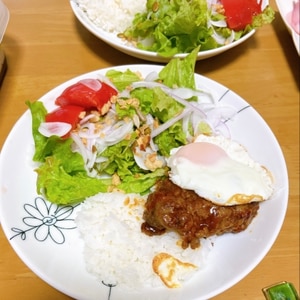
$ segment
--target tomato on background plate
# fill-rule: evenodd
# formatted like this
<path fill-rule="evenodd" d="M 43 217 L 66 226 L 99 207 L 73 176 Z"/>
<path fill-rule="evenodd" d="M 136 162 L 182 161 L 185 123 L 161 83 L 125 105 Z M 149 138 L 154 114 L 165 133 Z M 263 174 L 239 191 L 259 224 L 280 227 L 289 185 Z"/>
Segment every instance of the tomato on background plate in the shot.
<path fill-rule="evenodd" d="M 262 13 L 262 0 L 258 2 L 255 0 L 220 0 L 223 6 L 225 11 L 226 21 L 229 28 L 236 31 L 242 30 L 248 25 L 252 23 L 253 16 Z"/>

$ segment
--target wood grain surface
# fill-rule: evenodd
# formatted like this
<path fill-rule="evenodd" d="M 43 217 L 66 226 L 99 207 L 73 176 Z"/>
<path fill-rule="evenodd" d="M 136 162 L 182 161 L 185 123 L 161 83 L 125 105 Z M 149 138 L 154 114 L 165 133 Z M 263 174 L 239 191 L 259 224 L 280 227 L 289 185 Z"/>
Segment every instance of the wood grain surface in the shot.
<path fill-rule="evenodd" d="M 269 125 L 280 143 L 288 167 L 289 181 L 289 202 L 285 220 L 281 231 L 271 250 L 257 267 L 240 282 L 214 299 L 219 300 L 246 299 L 257 300 L 264 299 L 261 289 L 266 286 L 284 280 L 292 282 L 299 292 L 299 59 L 290 36 L 278 12 L 274 1 L 269 2 L 276 12 L 276 17 L 273 23 L 258 30 L 253 37 L 241 45 L 216 57 L 197 62 L 196 72 L 212 79 L 230 88 L 252 105 L 261 115 Z M 26 110 L 25 101 L 37 99 L 59 84 L 75 76 L 101 68 L 126 64 L 140 64 L 151 63 L 124 54 L 110 47 L 87 31 L 76 19 L 71 10 L 69 1 L 55 0 L 48 1 L 34 0 L 19 1 L 15 0 L 4 0 L 10 12 L 10 20 L 1 47 L 6 56 L 8 69 L 0 89 L 0 149 L 14 124 Z M 6 300 L 15 299 L 49 299 L 64 300 L 71 299 L 44 282 L 36 275 L 20 260 L 11 247 L 1 228 L 0 230 L 0 299 Z"/>

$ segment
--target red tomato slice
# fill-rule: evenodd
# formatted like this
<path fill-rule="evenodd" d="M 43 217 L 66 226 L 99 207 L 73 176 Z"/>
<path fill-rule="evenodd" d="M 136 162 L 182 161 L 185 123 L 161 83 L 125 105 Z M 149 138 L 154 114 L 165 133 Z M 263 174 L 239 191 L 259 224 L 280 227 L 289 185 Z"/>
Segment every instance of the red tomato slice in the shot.
<path fill-rule="evenodd" d="M 262 12 L 261 6 L 262 4 L 262 0 L 258 3 L 257 0 L 220 0 L 223 6 L 225 11 L 226 21 L 229 28 L 236 31 L 242 30 L 248 25 L 252 23 L 252 17 Z"/>
<path fill-rule="evenodd" d="M 84 111 L 84 108 L 79 106 L 71 105 L 67 105 L 63 107 L 59 107 L 53 111 L 47 114 L 45 118 L 45 122 L 62 122 L 70 124 L 72 127 L 72 129 L 76 128 L 77 125 L 80 119 L 79 116 L 82 111 Z"/>
<path fill-rule="evenodd" d="M 110 100 L 113 95 L 117 95 L 118 91 L 113 88 L 107 84 L 98 80 L 94 79 L 84 79 L 75 84 L 72 85 L 64 90 L 62 94 L 56 99 L 55 103 L 60 106 L 71 105 L 75 105 L 83 107 L 88 110 L 93 109 L 97 109 L 99 112 L 105 104 L 110 101 Z"/>

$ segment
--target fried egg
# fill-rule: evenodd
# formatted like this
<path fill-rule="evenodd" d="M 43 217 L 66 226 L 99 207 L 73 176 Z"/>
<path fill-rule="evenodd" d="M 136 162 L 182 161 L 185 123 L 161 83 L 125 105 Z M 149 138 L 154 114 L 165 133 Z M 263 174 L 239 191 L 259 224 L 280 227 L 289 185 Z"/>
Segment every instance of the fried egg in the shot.
<path fill-rule="evenodd" d="M 244 147 L 238 143 L 222 136 L 210 136 L 200 135 L 194 142 L 178 148 L 172 149 L 169 157 L 167 163 L 170 169 L 169 177 L 172 182 L 184 189 L 193 190 L 200 196 L 218 205 L 232 205 L 249 203 L 255 201 L 261 201 L 269 199 L 273 192 L 273 177 L 269 170 L 252 159 Z"/>
<path fill-rule="evenodd" d="M 183 282 L 193 274 L 197 269 L 195 265 L 187 262 L 183 262 L 178 259 L 167 253 L 159 253 L 155 255 L 152 261 L 152 266 L 153 270 L 160 278 L 167 287 L 172 288 L 177 288 L 181 287 L 182 282 Z"/>

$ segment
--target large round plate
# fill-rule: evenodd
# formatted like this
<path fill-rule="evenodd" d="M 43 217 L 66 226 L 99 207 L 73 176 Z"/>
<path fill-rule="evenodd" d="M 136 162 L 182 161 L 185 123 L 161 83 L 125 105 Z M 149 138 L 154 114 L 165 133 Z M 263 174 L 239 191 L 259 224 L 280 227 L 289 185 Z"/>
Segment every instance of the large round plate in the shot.
<path fill-rule="evenodd" d="M 293 2 L 297 2 L 296 1 L 290 0 L 276 0 L 276 3 L 280 14 L 288 30 L 292 36 L 295 47 L 298 53 L 299 56 L 300 54 L 300 35 L 295 32 L 292 28 L 288 17 L 291 12 L 293 8 Z"/>
<path fill-rule="evenodd" d="M 196 74 L 196 81 L 199 88 L 204 86 L 213 91 L 220 101 L 236 107 L 239 113 L 233 120 L 227 122 L 233 138 L 245 146 L 253 158 L 263 164 L 273 173 L 275 180 L 275 193 L 271 199 L 261 204 L 258 216 L 254 220 L 246 231 L 238 234 L 227 234 L 216 238 L 213 248 L 209 254 L 207 266 L 200 271 L 180 289 L 172 290 L 165 288 L 154 289 L 146 288 L 138 293 L 131 294 L 117 287 L 105 286 L 86 271 L 82 252 L 83 248 L 83 243 L 75 226 L 74 218 L 80 205 L 72 207 L 58 208 L 37 195 L 36 190 L 36 177 L 32 160 L 34 146 L 31 134 L 31 116 L 29 111 L 25 112 L 12 129 L 2 149 L 0 160 L 0 218 L 3 229 L 11 245 L 19 256 L 29 268 L 50 285 L 64 293 L 76 299 L 86 300 L 155 299 L 172 299 L 183 300 L 208 299 L 221 293 L 235 284 L 248 274 L 264 257 L 272 246 L 281 228 L 285 215 L 288 199 L 288 181 L 286 165 L 281 149 L 273 133 L 259 114 L 243 99 L 225 87 L 205 77 Z M 108 69 L 104 69 L 82 75 L 66 82 L 50 91 L 40 99 L 48 109 L 54 108 L 54 99 L 68 86 L 84 78 L 96 78 L 97 73 L 105 74 Z M 150 65 L 129 65 L 112 68 L 120 70 L 130 69 L 139 71 L 145 75 L 153 71 L 159 71 L 162 67 Z M 113 289 L 109 299 L 109 289 Z"/>
<path fill-rule="evenodd" d="M 75 0 L 70 0 L 71 7 L 75 15 L 80 22 L 83 26 L 97 37 L 114 48 L 126 54 L 142 59 L 150 61 L 163 63 L 168 62 L 171 58 L 166 58 L 158 55 L 156 52 L 152 52 L 138 49 L 134 46 L 130 45 L 119 38 L 115 34 L 107 32 L 101 28 L 97 26 L 88 18 L 86 14 L 78 5 Z M 210 50 L 204 51 L 198 53 L 197 60 L 201 60 L 209 58 L 215 56 L 224 52 L 241 44 L 250 38 L 255 32 L 254 29 L 240 39 L 234 42 L 218 48 Z M 184 57 L 188 54 L 183 53 L 175 55 L 175 57 Z M 263 0 L 263 8 L 270 2 L 268 0 Z"/>

